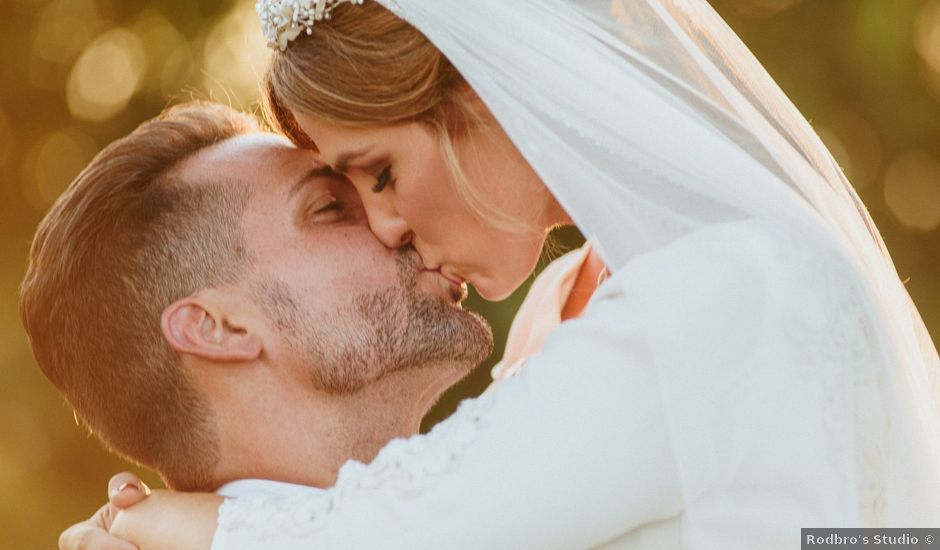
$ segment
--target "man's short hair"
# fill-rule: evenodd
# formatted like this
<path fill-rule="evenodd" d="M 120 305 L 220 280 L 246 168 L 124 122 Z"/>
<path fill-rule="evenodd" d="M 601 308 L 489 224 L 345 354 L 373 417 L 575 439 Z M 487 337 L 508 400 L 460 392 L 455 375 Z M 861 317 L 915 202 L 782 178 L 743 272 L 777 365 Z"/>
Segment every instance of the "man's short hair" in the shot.
<path fill-rule="evenodd" d="M 250 191 L 246 184 L 234 182 L 186 182 L 173 172 L 174 167 L 201 150 L 230 138 L 260 130 L 254 117 L 217 104 L 193 103 L 173 108 L 102 150 L 60 197 L 37 228 L 20 297 L 20 314 L 37 362 L 45 375 L 65 396 L 90 429 L 118 453 L 158 471 L 171 487 L 183 490 L 209 489 L 218 455 L 218 436 L 207 401 L 194 386 L 179 356 L 166 342 L 161 329 L 162 310 L 173 302 L 204 288 L 239 282 L 251 261 L 243 243 L 241 219 Z"/>

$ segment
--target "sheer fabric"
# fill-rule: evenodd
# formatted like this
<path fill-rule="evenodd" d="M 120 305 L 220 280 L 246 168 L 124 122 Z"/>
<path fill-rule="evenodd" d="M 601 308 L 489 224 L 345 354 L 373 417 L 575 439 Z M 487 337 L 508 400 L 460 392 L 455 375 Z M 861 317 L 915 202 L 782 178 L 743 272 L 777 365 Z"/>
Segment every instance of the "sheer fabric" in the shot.
<path fill-rule="evenodd" d="M 741 340 L 734 312 L 704 292 L 697 303 L 645 302 L 649 319 L 678 324 L 662 326 L 661 346 L 653 336 L 650 344 L 669 432 L 678 465 L 685 508 L 684 528 L 692 547 L 706 547 L 719 530 L 746 529 L 757 511 L 748 511 L 748 487 L 769 472 L 803 472 L 800 482 L 814 488 L 823 519 L 844 525 L 929 526 L 940 516 L 940 420 L 937 354 L 866 209 L 817 135 L 742 43 L 704 0 L 377 0 L 422 31 L 447 56 L 486 103 L 506 132 L 584 233 L 597 239 L 597 248 L 613 272 L 684 237 L 718 225 L 747 220 L 767 221 L 779 234 L 785 253 L 756 255 L 745 260 L 769 271 L 794 272 L 827 258 L 824 274 L 802 283 L 822 288 L 825 299 L 810 301 L 799 316 L 756 325 L 746 335 L 748 345 L 727 345 L 739 353 L 701 357 L 702 346 L 675 346 L 675 331 L 706 325 L 727 344 Z M 799 299 L 800 284 L 783 276 L 768 280 L 760 297 L 744 306 L 758 309 Z M 738 502 L 739 517 L 714 517 L 716 498 Z M 664 276 L 696 277 L 679 261 L 661 267 Z M 668 306 L 691 312 L 696 318 L 675 318 Z"/>

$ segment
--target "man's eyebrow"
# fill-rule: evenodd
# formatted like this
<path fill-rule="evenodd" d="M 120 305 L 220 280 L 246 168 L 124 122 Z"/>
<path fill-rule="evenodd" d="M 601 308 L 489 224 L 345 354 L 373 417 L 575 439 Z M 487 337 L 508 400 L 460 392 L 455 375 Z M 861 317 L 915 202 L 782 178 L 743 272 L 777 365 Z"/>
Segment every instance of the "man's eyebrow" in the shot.
<path fill-rule="evenodd" d="M 338 155 L 333 165 L 333 169 L 338 173 L 342 174 L 347 172 L 348 168 L 348 164 L 351 159 L 362 156 L 368 152 L 370 148 L 368 147 L 364 147 L 357 150 L 345 152 Z"/>
<path fill-rule="evenodd" d="M 335 173 L 329 166 L 323 165 L 317 165 L 300 177 L 291 187 L 287 195 L 287 200 L 289 201 L 307 184 L 312 180 L 323 177 L 336 177 Z"/>

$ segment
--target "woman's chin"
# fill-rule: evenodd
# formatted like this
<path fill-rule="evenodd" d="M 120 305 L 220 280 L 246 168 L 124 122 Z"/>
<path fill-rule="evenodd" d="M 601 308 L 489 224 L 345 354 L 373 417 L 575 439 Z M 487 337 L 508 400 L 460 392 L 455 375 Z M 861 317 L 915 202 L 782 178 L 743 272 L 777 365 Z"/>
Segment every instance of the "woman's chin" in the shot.
<path fill-rule="evenodd" d="M 483 279 L 476 281 L 471 280 L 467 281 L 471 284 L 478 295 L 485 300 L 491 302 L 496 302 L 504 300 L 510 296 L 521 284 L 511 285 L 502 282 L 494 281 L 491 279 Z"/>

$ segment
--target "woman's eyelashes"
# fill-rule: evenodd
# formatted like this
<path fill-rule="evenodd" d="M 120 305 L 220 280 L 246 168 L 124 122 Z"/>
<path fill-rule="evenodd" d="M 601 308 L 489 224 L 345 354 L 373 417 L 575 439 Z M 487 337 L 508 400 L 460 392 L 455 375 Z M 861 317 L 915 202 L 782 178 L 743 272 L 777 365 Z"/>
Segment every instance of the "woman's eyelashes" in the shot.
<path fill-rule="evenodd" d="M 393 180 L 391 169 L 390 165 L 384 168 L 380 173 L 375 183 L 371 189 L 373 193 L 379 193 L 383 191 Z"/>

